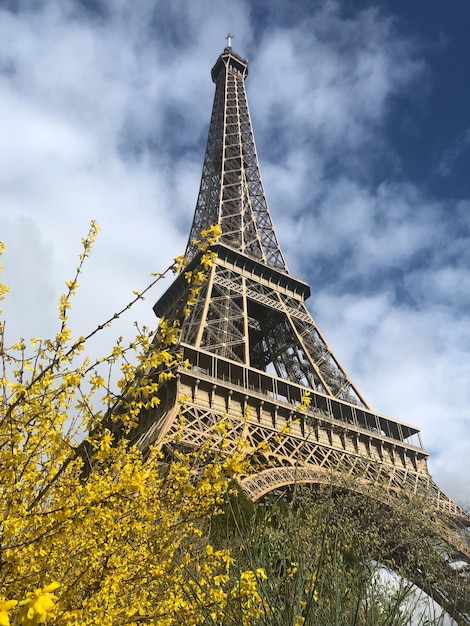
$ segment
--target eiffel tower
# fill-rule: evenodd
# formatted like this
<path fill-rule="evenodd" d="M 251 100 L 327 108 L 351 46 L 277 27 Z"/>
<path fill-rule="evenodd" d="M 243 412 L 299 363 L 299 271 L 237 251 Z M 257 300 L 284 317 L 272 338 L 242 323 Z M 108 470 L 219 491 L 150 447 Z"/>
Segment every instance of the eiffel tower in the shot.
<path fill-rule="evenodd" d="M 368 494 L 375 493 L 387 501 L 413 494 L 431 498 L 436 509 L 468 525 L 470 521 L 466 513 L 434 484 L 427 467 L 428 454 L 423 447 L 418 428 L 373 411 L 341 365 L 304 304 L 311 292 L 308 284 L 290 274 L 276 237 L 261 178 L 245 87 L 248 70 L 247 61 L 232 51 L 230 35 L 228 44 L 211 70 L 215 93 L 198 199 L 185 255 L 190 261 L 190 268 L 198 263 L 200 255 L 196 242 L 202 230 L 220 223 L 222 234 L 212 249 L 217 255 L 190 315 L 182 316 L 188 285 L 183 275 L 178 277 L 154 306 L 155 315 L 171 320 L 180 319 L 182 329 L 179 347 L 191 368 L 179 367 L 176 378 L 164 386 L 158 411 L 143 419 L 135 438 L 142 449 L 164 439 L 169 442 L 178 434 L 179 445 L 197 447 L 207 439 L 209 430 L 225 416 L 230 424 L 228 436 L 234 443 L 243 436 L 254 449 L 263 441 L 275 441 L 268 454 L 270 461 L 265 468 L 239 478 L 241 488 L 255 501 L 270 493 L 299 483 L 330 484 Z M 298 408 L 307 391 L 311 400 L 308 410 Z M 180 432 L 179 413 L 184 416 L 185 428 Z M 285 436 L 274 437 L 288 425 L 290 430 Z M 470 551 L 462 545 L 459 552 L 470 558 Z M 178 400 L 181 396 L 187 398 L 182 407 Z"/>

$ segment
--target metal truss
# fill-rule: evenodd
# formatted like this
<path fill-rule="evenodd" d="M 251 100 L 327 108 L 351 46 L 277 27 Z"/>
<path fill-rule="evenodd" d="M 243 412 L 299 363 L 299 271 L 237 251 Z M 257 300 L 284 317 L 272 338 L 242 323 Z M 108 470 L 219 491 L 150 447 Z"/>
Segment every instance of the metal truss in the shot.
<path fill-rule="evenodd" d="M 221 242 L 249 256 L 256 258 L 273 267 L 286 270 L 287 268 L 274 231 L 262 183 L 246 95 L 244 81 L 248 73 L 248 66 L 245 60 L 226 48 L 213 69 L 212 76 L 216 88 L 199 193 L 186 253 L 187 257 L 192 258 L 198 248 L 193 244 L 203 230 L 214 224 L 220 224 L 222 229 Z"/>
<path fill-rule="evenodd" d="M 311 293 L 308 284 L 290 275 L 275 235 L 261 180 L 245 90 L 248 63 L 226 47 L 211 72 L 216 88 L 200 188 L 186 255 L 196 265 L 198 260 L 197 240 L 202 230 L 220 222 L 223 235 L 212 248 L 217 254 L 189 317 L 184 315 L 188 285 L 183 275 L 177 278 L 154 307 L 157 316 L 179 321 L 182 329 L 179 349 L 191 365 L 189 370 L 178 368 L 175 379 L 162 386 L 160 408 L 142 417 L 134 436 L 139 446 L 144 449 L 154 444 L 170 448 L 173 442 L 193 449 L 207 442 L 220 420 L 228 420 L 226 453 L 243 443 L 248 451 L 266 450 L 249 474 L 239 477 L 240 484 L 253 501 L 296 483 L 326 483 L 367 494 L 391 504 L 412 495 L 429 498 L 435 508 L 453 520 L 445 530 L 457 553 L 470 564 L 470 550 L 452 530 L 454 522 L 470 525 L 469 516 L 434 484 L 427 467 L 428 455 L 422 445 L 418 428 L 372 411 L 325 340 L 304 303 Z M 308 391 L 311 401 L 309 409 L 300 413 L 299 406 Z M 462 622 L 470 625 L 470 617 L 463 615 Z M 184 417 L 184 430 L 180 428 L 179 416 Z M 187 398 L 180 406 L 179 397 Z"/>
<path fill-rule="evenodd" d="M 221 239 L 212 247 L 217 256 L 190 315 L 184 315 L 187 284 L 183 275 L 178 278 L 154 307 L 156 315 L 179 321 L 182 329 L 181 344 L 190 363 L 212 382 L 214 389 L 222 384 L 227 392 L 241 391 L 258 415 L 272 398 L 298 405 L 307 392 L 311 394 L 313 413 L 300 421 L 313 429 L 317 439 L 287 438 L 275 454 L 289 470 L 282 480 L 279 468 L 245 482 L 247 492 L 255 498 L 292 475 L 292 467 L 305 467 L 303 476 L 317 476 L 317 471 L 373 482 L 378 481 L 391 492 L 398 490 L 418 493 L 432 484 L 426 465 L 427 454 L 422 447 L 418 429 L 393 419 L 374 414 L 325 340 L 304 303 L 311 293 L 308 284 L 290 275 L 281 252 L 272 223 L 261 180 L 244 84 L 249 69 L 246 61 L 226 48 L 211 71 L 216 87 L 200 189 L 186 255 L 196 263 L 199 252 L 196 244 L 200 231 L 218 222 L 222 227 Z M 191 385 L 191 394 L 196 405 L 188 423 L 188 444 L 196 445 L 204 435 L 204 426 L 196 409 L 199 396 Z M 438 508 L 456 511 L 456 505 L 439 491 L 432 490 Z M 249 438 L 262 439 L 269 434 L 250 421 Z M 208 410 L 214 421 L 224 414 L 224 410 L 215 411 L 210 402 Z M 334 448 L 332 433 L 338 433 L 344 447 Z M 161 421 L 161 412 L 153 419 L 152 432 Z M 323 441 L 319 441 L 318 433 L 324 429 Z M 274 431 L 279 425 L 273 416 Z"/>
<path fill-rule="evenodd" d="M 299 412 L 294 386 L 289 390 L 277 384 L 277 377 L 272 377 L 272 390 L 267 383 L 268 375 L 262 374 L 266 379 L 257 387 L 255 376 L 240 365 L 229 366 L 229 361 L 182 345 L 184 356 L 195 362 L 196 353 L 201 357 L 191 369 L 179 368 L 158 420 L 151 414 L 135 435 L 137 445 L 145 450 L 156 443 L 171 453 L 173 446 L 195 449 L 207 446 L 209 440 L 214 453 L 230 454 L 234 450 L 243 450 L 252 457 L 248 473 L 238 477 L 239 485 L 254 502 L 271 493 L 284 494 L 284 489 L 303 484 L 321 484 L 352 491 L 377 499 L 393 509 L 412 496 L 421 498 L 447 519 L 449 523 L 434 517 L 436 540 L 443 541 L 449 548 L 447 559 L 470 564 L 470 547 L 454 528 L 468 525 L 468 515 L 436 486 L 427 470 L 425 450 L 409 441 L 410 432 L 403 424 L 402 433 L 409 436 L 399 444 L 393 437 L 380 434 L 370 427 L 371 420 L 364 419 L 355 426 L 336 418 L 338 406 L 347 407 L 341 400 L 327 402 L 319 409 L 321 396 L 316 394 L 314 408 Z M 453 598 L 447 597 L 444 587 L 437 585 L 432 591 L 434 599 L 453 613 L 462 624 L 470 625 L 470 609 L 456 610 Z M 350 405 L 350 411 L 371 416 L 368 411 Z M 379 425 L 384 418 L 375 415 L 374 422 Z"/>
<path fill-rule="evenodd" d="M 416 429 L 339 400 L 330 400 L 322 394 L 314 394 L 312 405 L 306 412 L 298 410 L 302 389 L 296 385 L 279 385 L 276 377 L 265 374 L 257 381 L 255 373 L 238 366 L 230 367 L 229 361 L 183 345 L 184 356 L 192 362 L 191 369 L 180 368 L 176 378 L 177 382 L 157 421 L 153 415 L 148 423 L 143 423 L 135 437 L 140 447 L 146 448 L 158 441 L 168 443 L 174 439 L 190 448 L 196 448 L 206 442 L 209 435 L 222 420 L 230 425 L 225 431 L 227 453 L 239 446 L 242 439 L 245 451 L 255 451 L 262 445 L 264 457 L 263 464 L 255 465 L 253 473 L 240 478 L 240 485 L 253 500 L 258 500 L 268 493 L 286 485 L 300 483 L 327 483 L 368 493 L 373 489 L 387 502 L 405 495 L 418 495 L 430 499 L 438 510 L 463 521 L 468 521 L 468 515 L 435 485 L 427 469 L 427 452 L 421 447 L 419 439 L 413 439 Z M 339 408 L 351 410 L 338 419 Z M 394 435 L 389 425 L 402 427 Z M 180 416 L 184 420 L 184 430 L 180 430 Z M 388 435 L 383 434 L 388 422 Z M 373 427 L 372 423 L 380 425 L 380 429 Z M 182 404 L 178 398 L 186 398 Z"/>
<path fill-rule="evenodd" d="M 190 316 L 181 320 L 182 326 L 182 342 L 256 369 L 266 371 L 305 387 L 366 408 L 367 404 L 342 367 L 320 332 L 304 303 L 305 296 L 309 294 L 308 286 L 289 275 L 255 262 L 250 258 L 224 246 L 216 245 L 218 256 Z M 185 295 L 176 294 L 177 287 L 171 287 L 156 306 L 156 313 L 173 318 L 178 317 Z"/>

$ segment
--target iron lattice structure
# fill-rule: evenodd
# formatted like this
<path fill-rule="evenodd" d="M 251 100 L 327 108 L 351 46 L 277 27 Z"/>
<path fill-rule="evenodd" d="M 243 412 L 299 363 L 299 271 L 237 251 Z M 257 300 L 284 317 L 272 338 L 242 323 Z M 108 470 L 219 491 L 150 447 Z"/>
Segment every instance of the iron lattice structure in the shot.
<path fill-rule="evenodd" d="M 270 441 L 269 462 L 263 470 L 239 478 L 241 486 L 253 500 L 295 483 L 326 483 L 374 494 L 388 502 L 407 494 L 430 496 L 437 509 L 468 524 L 467 514 L 434 484 L 427 467 L 427 456 L 417 428 L 373 411 L 350 379 L 322 335 L 304 303 L 311 293 L 308 284 L 290 275 L 276 237 L 262 183 L 246 95 L 247 62 L 227 46 L 211 71 L 216 88 L 200 187 L 186 254 L 194 266 L 199 261 L 196 243 L 202 230 L 219 223 L 223 233 L 213 248 L 217 255 L 189 318 L 182 315 L 188 286 L 184 276 L 179 276 L 153 308 L 157 316 L 180 320 L 182 330 L 179 348 L 191 364 L 190 369 L 179 368 L 176 378 L 164 387 L 158 411 L 144 419 L 136 435 L 140 446 L 145 448 L 164 438 L 169 443 L 178 434 L 178 445 L 197 446 L 206 441 L 209 430 L 225 416 L 231 426 L 228 435 L 234 446 L 241 436 L 255 449 L 261 442 Z M 455 535 L 453 542 L 460 555 L 470 556 L 470 551 Z M 308 412 L 298 409 L 306 390 L 312 395 Z M 180 432 L 178 415 L 183 413 L 185 428 Z M 289 425 L 290 433 L 275 437 Z M 186 397 L 184 406 L 179 405 L 179 397 Z"/>

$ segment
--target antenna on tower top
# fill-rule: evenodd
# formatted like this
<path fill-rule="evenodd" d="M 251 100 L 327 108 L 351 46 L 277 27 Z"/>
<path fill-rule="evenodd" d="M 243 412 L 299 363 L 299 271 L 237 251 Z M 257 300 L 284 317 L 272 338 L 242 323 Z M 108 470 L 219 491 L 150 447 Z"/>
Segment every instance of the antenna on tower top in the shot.
<path fill-rule="evenodd" d="M 232 39 L 234 36 L 232 34 L 228 33 L 226 37 L 227 41 L 227 48 L 232 48 Z"/>

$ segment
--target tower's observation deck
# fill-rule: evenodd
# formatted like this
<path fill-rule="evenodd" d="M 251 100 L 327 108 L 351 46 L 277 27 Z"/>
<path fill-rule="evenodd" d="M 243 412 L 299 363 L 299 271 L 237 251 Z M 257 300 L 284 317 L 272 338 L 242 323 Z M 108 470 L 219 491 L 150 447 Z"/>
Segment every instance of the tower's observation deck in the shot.
<path fill-rule="evenodd" d="M 232 51 L 231 47 L 226 47 L 223 53 L 219 57 L 211 72 L 213 82 L 216 83 L 221 72 L 226 72 L 231 70 L 240 73 L 244 81 L 248 74 L 248 63 L 246 59 L 244 59 Z"/>

